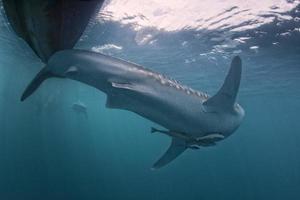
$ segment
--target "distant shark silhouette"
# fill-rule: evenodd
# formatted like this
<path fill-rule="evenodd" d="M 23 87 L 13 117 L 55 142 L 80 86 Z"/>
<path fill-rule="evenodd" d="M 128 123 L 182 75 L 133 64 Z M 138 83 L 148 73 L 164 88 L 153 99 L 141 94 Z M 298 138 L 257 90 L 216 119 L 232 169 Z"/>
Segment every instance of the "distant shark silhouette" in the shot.
<path fill-rule="evenodd" d="M 2 0 L 7 17 L 13 29 L 19 37 L 23 38 L 43 62 L 46 62 L 52 54 L 59 50 L 72 49 L 84 31 L 90 19 L 101 7 L 104 1 L 105 0 Z"/>
<path fill-rule="evenodd" d="M 21 98 L 22 102 L 35 91 L 44 80 L 53 77 L 62 77 L 76 80 L 96 88 L 107 94 L 107 100 L 106 107 L 111 108 L 129 110 L 166 128 L 168 131 L 152 129 L 152 132 L 160 132 L 168 135 L 172 138 L 172 142 L 169 148 L 163 156 L 153 165 L 153 169 L 157 169 L 164 166 L 169 163 L 182 153 L 188 148 L 197 149 L 202 146 L 210 146 L 227 137 L 238 128 L 244 116 L 244 110 L 239 104 L 235 103 L 240 84 L 242 66 L 241 59 L 237 56 L 232 60 L 231 67 L 223 85 L 216 95 L 210 97 L 206 94 L 181 85 L 175 81 L 167 78 L 159 73 L 154 72 L 136 64 L 98 53 L 82 50 L 65 50 L 56 53 L 50 58 L 48 64 L 39 72 L 26 89 Z"/>

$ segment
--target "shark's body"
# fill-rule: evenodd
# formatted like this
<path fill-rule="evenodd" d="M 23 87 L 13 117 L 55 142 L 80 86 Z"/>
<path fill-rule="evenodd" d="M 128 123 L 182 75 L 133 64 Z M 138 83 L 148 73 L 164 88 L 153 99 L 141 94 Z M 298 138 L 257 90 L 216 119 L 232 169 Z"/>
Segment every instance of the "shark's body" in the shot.
<path fill-rule="evenodd" d="M 158 73 L 154 72 L 136 64 L 101 54 L 82 50 L 66 50 L 55 53 L 50 59 L 47 65 L 36 77 L 27 88 L 22 97 L 23 100 L 34 92 L 35 89 L 46 79 L 50 77 L 65 77 L 82 82 L 98 89 L 107 94 L 107 107 L 128 110 L 136 113 L 141 116 L 159 124 L 170 131 L 168 135 L 173 138 L 171 146 L 162 158 L 154 164 L 154 168 L 159 168 L 169 163 L 185 150 L 193 145 L 205 146 L 208 137 L 212 145 L 221 139 L 228 137 L 240 124 L 244 115 L 244 111 L 235 101 L 240 82 L 241 72 L 241 61 L 239 57 L 235 57 L 231 65 L 230 71 L 220 91 L 215 96 L 210 97 L 206 94 L 182 85 Z M 192 139 L 184 139 L 184 137 Z"/>

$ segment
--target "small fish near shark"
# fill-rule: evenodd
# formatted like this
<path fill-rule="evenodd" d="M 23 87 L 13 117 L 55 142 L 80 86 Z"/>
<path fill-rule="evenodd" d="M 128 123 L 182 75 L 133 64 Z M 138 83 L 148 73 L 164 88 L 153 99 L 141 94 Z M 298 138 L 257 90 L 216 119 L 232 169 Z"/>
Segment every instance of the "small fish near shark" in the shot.
<path fill-rule="evenodd" d="M 79 114 L 83 114 L 86 118 L 88 118 L 87 107 L 83 102 L 79 101 L 75 102 L 71 105 L 72 110 Z"/>
<path fill-rule="evenodd" d="M 155 133 L 156 132 L 165 134 L 171 137 L 171 138 L 175 137 L 174 138 L 182 139 L 182 141 L 185 141 L 185 145 L 187 148 L 194 149 L 199 149 L 201 145 L 202 146 L 214 146 L 218 140 L 220 140 L 224 139 L 224 136 L 220 134 L 217 133 L 213 134 L 213 133 L 208 135 L 197 138 L 191 136 L 184 133 L 177 132 L 171 131 L 160 130 L 152 127 L 151 129 L 151 133 Z"/>
<path fill-rule="evenodd" d="M 214 96 L 210 96 L 202 92 L 194 90 L 160 74 L 133 63 L 109 56 L 94 52 L 73 49 L 75 50 L 65 50 L 57 52 L 51 57 L 45 67 L 38 73 L 25 90 L 21 98 L 21 102 L 31 95 L 40 85 L 46 79 L 55 77 L 60 78 L 67 78 L 79 81 L 106 93 L 107 97 L 106 107 L 110 108 L 127 110 L 135 113 L 158 124 L 167 129 L 167 131 L 152 128 L 152 132 L 159 132 L 167 135 L 171 137 L 172 141 L 170 146 L 163 156 L 153 165 L 152 169 L 158 169 L 170 163 L 187 149 L 198 149 L 201 147 L 211 146 L 231 135 L 240 125 L 244 117 L 245 113 L 243 109 L 236 101 L 241 79 L 242 63 L 239 56 L 235 56 L 232 61 L 229 71 L 221 88 Z"/>

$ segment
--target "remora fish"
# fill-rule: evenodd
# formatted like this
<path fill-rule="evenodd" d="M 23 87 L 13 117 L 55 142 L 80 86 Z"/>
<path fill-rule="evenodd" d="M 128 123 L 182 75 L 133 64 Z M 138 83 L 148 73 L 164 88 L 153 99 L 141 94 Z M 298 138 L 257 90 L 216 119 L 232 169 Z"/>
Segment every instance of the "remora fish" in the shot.
<path fill-rule="evenodd" d="M 49 60 L 48 64 L 39 72 L 26 89 L 21 98 L 22 101 L 32 94 L 45 79 L 53 77 L 64 77 L 76 80 L 94 87 L 107 94 L 107 100 L 106 107 L 129 110 L 162 126 L 169 130 L 165 133 L 173 138 L 171 145 L 164 155 L 153 165 L 154 170 L 169 163 L 188 148 L 194 149 L 200 146 L 209 146 L 222 139 L 226 138 L 238 128 L 244 116 L 244 111 L 242 107 L 235 102 L 240 83 L 242 66 L 241 59 L 237 56 L 233 58 L 229 72 L 222 87 L 214 96 L 210 97 L 206 94 L 181 85 L 175 81 L 169 79 L 158 73 L 154 72 L 136 64 L 98 53 L 82 50 L 66 50 L 55 53 Z"/>
<path fill-rule="evenodd" d="M 96 11 L 100 9 L 104 1 L 105 0 L 3 0 L 3 5 L 8 19 L 13 29 L 19 37 L 23 38 L 44 63 L 46 62 L 53 53 L 60 50 L 72 49 L 84 31 L 90 19 Z"/>

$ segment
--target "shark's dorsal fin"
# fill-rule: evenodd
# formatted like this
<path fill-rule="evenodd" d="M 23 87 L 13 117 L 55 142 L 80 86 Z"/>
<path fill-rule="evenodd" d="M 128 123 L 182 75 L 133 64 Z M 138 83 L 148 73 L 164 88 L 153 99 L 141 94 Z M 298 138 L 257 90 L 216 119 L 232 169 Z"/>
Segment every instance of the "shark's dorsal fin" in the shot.
<path fill-rule="evenodd" d="M 183 140 L 176 138 L 173 137 L 172 140 L 172 142 L 169 148 L 168 149 L 160 159 L 153 165 L 152 169 L 158 169 L 166 165 L 175 159 L 182 153 L 187 149 L 186 142 Z"/>
<path fill-rule="evenodd" d="M 223 84 L 221 88 L 217 93 L 217 94 L 213 96 L 203 103 L 204 106 L 207 111 L 212 111 L 221 109 L 223 110 L 227 110 L 232 109 L 236 100 L 237 94 L 239 89 L 241 77 L 242 68 L 242 64 L 241 60 L 239 56 L 235 56 L 232 61 L 230 69 Z"/>

